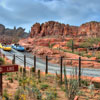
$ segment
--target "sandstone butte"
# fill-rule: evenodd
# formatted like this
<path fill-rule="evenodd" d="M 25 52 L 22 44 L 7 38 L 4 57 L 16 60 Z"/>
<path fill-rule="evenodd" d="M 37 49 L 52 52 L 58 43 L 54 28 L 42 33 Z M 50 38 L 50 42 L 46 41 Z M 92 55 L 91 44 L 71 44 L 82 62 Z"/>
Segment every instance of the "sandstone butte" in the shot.
<path fill-rule="evenodd" d="M 48 36 L 53 36 L 51 35 L 55 36 L 53 35 L 57 36 L 61 35 L 62 36 L 67 36 L 76 37 L 74 36 L 78 37 L 83 36 L 81 37 L 85 36 L 83 37 L 88 36 L 88 37 L 91 36 L 100 36 L 100 22 L 93 21 L 86 23 L 83 24 L 79 26 L 72 26 L 68 24 L 67 25 L 59 23 L 60 22 L 48 21 L 50 22 L 41 23 L 43 24 L 38 23 L 34 24 L 31 28 L 31 32 L 30 37 L 34 37 L 41 36 L 39 37 Z"/>

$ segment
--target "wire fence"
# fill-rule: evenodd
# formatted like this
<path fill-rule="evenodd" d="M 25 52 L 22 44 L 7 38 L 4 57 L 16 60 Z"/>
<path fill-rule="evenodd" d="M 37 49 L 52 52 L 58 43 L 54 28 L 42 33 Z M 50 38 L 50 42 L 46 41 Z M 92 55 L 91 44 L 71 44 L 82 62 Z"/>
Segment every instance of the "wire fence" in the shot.
<path fill-rule="evenodd" d="M 80 57 L 77 59 L 73 59 L 61 57 L 57 57 L 41 56 L 41 57 L 26 55 L 18 55 L 12 54 L 8 55 L 1 55 L 4 57 L 6 56 L 12 60 L 12 64 L 18 63 L 24 66 L 25 70 L 27 65 L 29 67 L 34 67 L 34 69 L 35 71 L 39 69 L 40 69 L 40 70 L 45 72 L 45 74 L 48 74 L 48 72 L 51 73 L 56 73 L 60 74 L 61 81 L 62 83 L 64 71 L 64 66 L 66 69 L 67 75 L 73 75 L 77 76 L 78 82 L 79 80 L 79 85 L 81 85 L 81 76 L 97 77 L 100 77 L 100 68 L 99 70 L 100 66 L 99 67 L 100 63 L 100 60 L 91 60 L 83 59 Z M 96 65 L 96 70 L 94 67 L 93 69 L 93 64 L 96 63 L 97 67 Z M 44 60 L 41 60 L 42 59 Z"/>

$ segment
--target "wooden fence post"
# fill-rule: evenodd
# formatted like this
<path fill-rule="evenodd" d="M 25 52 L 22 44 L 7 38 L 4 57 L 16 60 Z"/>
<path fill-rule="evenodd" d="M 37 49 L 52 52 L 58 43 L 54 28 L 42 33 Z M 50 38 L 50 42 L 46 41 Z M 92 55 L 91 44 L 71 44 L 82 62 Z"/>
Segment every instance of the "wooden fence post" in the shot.
<path fill-rule="evenodd" d="M 13 56 L 12 64 L 15 64 L 15 53 Z"/>
<path fill-rule="evenodd" d="M 40 80 L 40 70 L 38 70 L 38 80 Z"/>
<path fill-rule="evenodd" d="M 2 89 L 3 91 L 2 83 L 3 85 L 2 78 L 2 73 L 0 73 L 0 95 L 2 98 Z M 0 63 L 0 65 L 1 65 L 1 64 Z"/>
<path fill-rule="evenodd" d="M 60 60 L 60 81 L 62 85 L 62 71 L 63 61 L 63 57 L 61 57 Z"/>
<path fill-rule="evenodd" d="M 36 56 L 34 56 L 34 72 L 36 72 Z"/>
<path fill-rule="evenodd" d="M 23 72 L 23 76 L 27 75 L 26 74 L 26 55 L 24 55 L 24 65 Z"/>
<path fill-rule="evenodd" d="M 46 68 L 45 73 L 48 74 L 48 56 L 46 56 Z"/>
<path fill-rule="evenodd" d="M 78 79 L 79 83 L 79 88 L 81 85 L 81 57 L 79 57 L 79 81 Z"/>

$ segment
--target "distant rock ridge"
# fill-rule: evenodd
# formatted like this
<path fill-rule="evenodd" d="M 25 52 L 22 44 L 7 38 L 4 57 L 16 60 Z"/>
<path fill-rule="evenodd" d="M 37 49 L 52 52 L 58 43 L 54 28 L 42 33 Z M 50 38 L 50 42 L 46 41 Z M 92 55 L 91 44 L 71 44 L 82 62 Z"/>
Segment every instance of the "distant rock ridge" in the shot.
<path fill-rule="evenodd" d="M 5 26 L 1 24 L 0 25 L 0 37 L 1 35 L 6 36 L 11 36 L 15 37 L 24 38 L 28 36 L 29 35 L 25 32 L 25 28 L 24 30 L 22 27 L 20 27 L 16 29 L 16 27 L 14 27 L 14 29 L 5 28 Z"/>
<path fill-rule="evenodd" d="M 31 28 L 31 32 L 30 36 L 31 38 L 39 36 L 42 37 L 47 36 L 58 35 L 63 36 L 61 35 L 66 36 L 70 36 L 72 37 L 77 36 L 75 37 L 80 36 L 78 37 L 82 36 L 86 36 L 90 37 L 91 36 L 100 36 L 100 22 L 93 21 L 85 23 L 79 26 L 72 26 L 68 24 L 67 25 L 59 23 L 60 22 L 51 21 L 46 22 L 41 24 L 39 23 L 35 23 Z"/>
<path fill-rule="evenodd" d="M 5 28 L 5 26 L 1 24 L 0 25 L 0 42 L 2 43 L 11 44 L 13 41 L 14 43 L 19 41 L 19 39 L 26 38 L 30 35 L 24 31 L 26 30 L 22 28 L 23 27 L 20 27 L 16 29 L 16 27 L 12 28 L 14 29 Z"/>

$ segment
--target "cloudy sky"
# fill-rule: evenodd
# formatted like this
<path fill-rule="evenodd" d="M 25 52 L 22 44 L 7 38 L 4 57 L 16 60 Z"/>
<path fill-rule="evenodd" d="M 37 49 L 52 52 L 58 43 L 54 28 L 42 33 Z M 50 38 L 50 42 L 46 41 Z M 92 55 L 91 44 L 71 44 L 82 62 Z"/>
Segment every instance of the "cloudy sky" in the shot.
<path fill-rule="evenodd" d="M 6 27 L 13 28 L 14 26 L 18 27 L 20 26 L 26 29 L 27 33 L 28 32 L 33 24 L 37 22 L 44 23 L 42 22 L 52 21 L 50 20 L 56 21 L 67 24 L 74 25 L 81 25 L 83 23 L 90 21 L 100 21 L 100 0 L 0 0 L 0 24 L 4 24 Z"/>

